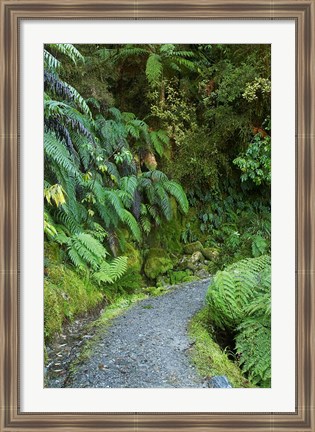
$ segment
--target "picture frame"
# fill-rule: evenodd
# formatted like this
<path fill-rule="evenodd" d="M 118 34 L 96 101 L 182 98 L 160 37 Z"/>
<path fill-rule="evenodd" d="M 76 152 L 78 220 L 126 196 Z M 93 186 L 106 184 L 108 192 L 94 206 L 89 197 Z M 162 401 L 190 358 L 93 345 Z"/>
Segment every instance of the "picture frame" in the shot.
<path fill-rule="evenodd" d="M 315 416 L 314 387 L 311 382 L 314 371 L 314 278 L 313 259 L 314 234 L 312 227 L 314 223 L 314 181 L 311 168 L 315 165 L 315 126 L 314 109 L 315 93 L 312 73 L 315 69 L 315 4 L 313 0 L 275 0 L 271 3 L 265 0 L 237 0 L 232 3 L 226 0 L 210 0 L 191 2 L 184 0 L 173 2 L 166 0 L 154 1 L 146 0 L 128 1 L 96 0 L 92 3 L 80 0 L 70 0 L 66 2 L 59 0 L 38 1 L 34 0 L 0 0 L 1 10 L 1 35 L 0 104 L 0 171 L 1 175 L 0 192 L 2 199 L 0 210 L 1 233 L 0 242 L 0 334 L 1 338 L 0 357 L 0 432 L 47 430 L 45 431 L 92 431 L 171 431 L 175 430 L 204 431 L 238 431 L 253 430 L 282 432 L 288 430 L 305 432 L 314 430 Z M 19 22 L 24 19 L 124 19 L 128 20 L 159 19 L 195 19 L 294 20 L 296 28 L 296 219 L 296 403 L 295 412 L 289 413 L 134 413 L 26 413 L 20 411 L 19 354 L 20 347 L 19 324 L 20 273 L 19 260 L 19 175 Z"/>

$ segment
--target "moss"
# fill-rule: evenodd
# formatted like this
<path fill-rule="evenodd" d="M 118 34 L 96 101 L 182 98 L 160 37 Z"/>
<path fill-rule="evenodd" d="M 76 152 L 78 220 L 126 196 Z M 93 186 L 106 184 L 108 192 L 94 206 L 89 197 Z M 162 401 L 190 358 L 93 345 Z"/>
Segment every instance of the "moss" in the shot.
<path fill-rule="evenodd" d="M 156 279 L 160 275 L 165 274 L 169 270 L 173 269 L 173 263 L 166 251 L 162 249 L 158 248 L 153 248 L 149 250 L 144 267 L 144 272 L 147 277 L 152 280 Z"/>
<path fill-rule="evenodd" d="M 135 273 L 136 272 L 140 273 L 143 263 L 143 260 L 140 252 L 133 244 L 129 243 L 127 243 L 124 250 L 123 255 L 127 256 L 128 258 L 128 268 L 132 269 Z"/>
<path fill-rule="evenodd" d="M 93 327 L 96 326 L 103 326 L 109 324 L 111 320 L 118 316 L 134 305 L 136 303 L 147 298 L 149 296 L 143 293 L 138 293 L 127 297 L 125 296 L 118 297 L 112 304 L 107 306 L 102 314 L 98 320 L 93 323 Z"/>
<path fill-rule="evenodd" d="M 144 289 L 144 292 L 153 297 L 155 297 L 163 295 L 168 292 L 170 292 L 170 289 L 164 285 L 165 286 L 158 286 L 148 287 Z"/>
<path fill-rule="evenodd" d="M 61 256 L 62 252 L 58 243 L 54 242 L 45 241 L 44 248 L 45 266 L 61 261 Z"/>
<path fill-rule="evenodd" d="M 187 244 L 184 246 L 184 250 L 185 254 L 191 255 L 192 254 L 196 252 L 202 252 L 203 248 L 203 247 L 200 241 L 195 241 L 197 242 L 194 242 Z"/>
<path fill-rule="evenodd" d="M 205 308 L 195 315 L 189 324 L 188 330 L 190 336 L 195 342 L 190 353 L 192 361 L 195 365 L 200 375 L 204 377 L 210 378 L 217 375 L 225 375 L 231 383 L 233 387 L 240 388 L 245 388 L 252 387 L 248 380 L 243 376 L 241 371 L 237 365 L 229 359 L 227 353 L 223 352 L 217 343 L 212 338 L 209 332 L 208 315 L 207 309 Z"/>
<path fill-rule="evenodd" d="M 58 287 L 51 282 L 45 281 L 44 284 L 44 334 L 46 341 L 50 338 L 55 334 L 61 331 L 63 319 L 62 309 L 61 304 L 62 306 L 63 301 L 58 292 Z"/>
<path fill-rule="evenodd" d="M 84 278 L 67 266 L 61 264 L 48 267 L 48 275 L 45 279 L 44 288 L 44 332 L 46 341 L 56 333 L 60 332 L 62 327 L 63 322 L 67 319 L 72 320 L 75 315 L 83 314 L 97 306 L 103 299 L 103 294 L 99 291 L 98 287 L 86 278 Z"/>
<path fill-rule="evenodd" d="M 171 283 L 170 278 L 166 275 L 160 275 L 162 276 L 158 276 L 156 280 L 156 286 L 159 287 L 166 287 L 170 285 L 171 285 Z"/>
<path fill-rule="evenodd" d="M 204 243 L 207 239 L 208 235 L 206 232 L 202 232 L 200 229 L 200 220 L 198 214 L 199 214 L 199 210 L 195 207 L 190 207 L 188 212 L 183 218 L 183 225 L 186 239 L 185 243 L 188 242 L 190 243 L 198 240 L 202 243 Z"/>
<path fill-rule="evenodd" d="M 218 249 L 216 248 L 214 248 L 206 247 L 202 249 L 202 253 L 205 258 L 209 260 L 217 260 L 218 258 L 220 253 Z"/>
<path fill-rule="evenodd" d="M 169 272 L 169 277 L 171 285 L 191 281 L 191 271 L 187 270 L 188 271 L 173 271 Z"/>

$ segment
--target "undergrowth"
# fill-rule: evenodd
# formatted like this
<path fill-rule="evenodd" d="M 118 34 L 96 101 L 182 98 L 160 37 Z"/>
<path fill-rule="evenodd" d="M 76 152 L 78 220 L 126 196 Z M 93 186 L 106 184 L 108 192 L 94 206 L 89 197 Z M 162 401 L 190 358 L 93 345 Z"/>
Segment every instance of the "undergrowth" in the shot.
<path fill-rule="evenodd" d="M 235 336 L 235 350 L 239 364 L 252 383 L 258 386 L 271 387 L 271 263 L 270 256 L 262 256 L 257 258 L 245 259 L 229 266 L 225 270 L 217 272 L 210 286 L 206 297 L 210 320 L 209 327 L 212 326 Z"/>
<path fill-rule="evenodd" d="M 214 339 L 214 335 L 209 333 L 209 316 L 207 308 L 205 308 L 197 313 L 191 321 L 188 329 L 189 335 L 195 342 L 190 351 L 191 360 L 195 365 L 200 375 L 205 378 L 210 378 L 217 375 L 225 375 L 231 383 L 233 387 L 243 388 L 252 387 L 251 383 L 243 376 L 239 367 L 232 361 L 228 358 L 228 353 L 223 351 Z"/>

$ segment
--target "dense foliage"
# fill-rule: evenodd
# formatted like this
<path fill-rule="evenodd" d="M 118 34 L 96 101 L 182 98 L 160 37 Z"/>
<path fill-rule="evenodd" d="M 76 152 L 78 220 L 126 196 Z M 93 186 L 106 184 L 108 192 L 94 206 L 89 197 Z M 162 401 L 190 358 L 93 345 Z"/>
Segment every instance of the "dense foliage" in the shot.
<path fill-rule="evenodd" d="M 143 234 L 149 233 L 153 224 L 160 225 L 163 219 L 170 220 L 172 216 L 171 197 L 175 198 L 181 210 L 186 213 L 188 209 L 187 198 L 180 184 L 168 178 L 164 173 L 156 169 L 155 159 L 152 149 L 169 142 L 163 130 L 152 132 L 144 121 L 136 118 L 135 114 L 121 111 L 113 107 L 107 109 L 105 117 L 100 113 L 94 117 L 86 101 L 76 89 L 60 78 L 61 64 L 52 53 L 61 53 L 75 63 L 85 59 L 73 45 L 48 45 L 45 54 L 45 95 L 44 99 L 45 121 L 45 212 L 45 234 L 50 241 L 58 242 L 64 249 L 72 262 L 78 269 L 91 269 L 98 282 L 113 282 L 126 271 L 126 261 L 117 259 L 110 265 L 105 261 L 110 254 L 116 256 L 119 251 L 121 231 L 125 227 L 130 233 L 132 240 L 141 243 Z M 137 158 L 136 150 L 143 154 L 142 161 Z M 143 170 L 141 166 L 141 161 L 148 169 Z"/>
<path fill-rule="evenodd" d="M 254 372 L 248 358 L 257 359 L 250 350 L 257 346 L 256 354 L 269 343 L 263 329 L 270 324 L 270 315 L 256 305 L 256 294 L 261 289 L 253 285 L 251 266 L 267 259 L 262 257 L 270 254 L 271 225 L 270 220 L 271 149 L 270 99 L 271 91 L 270 45 L 145 44 L 97 45 L 46 44 L 44 51 L 44 130 L 45 168 L 44 200 L 45 262 L 45 291 L 46 311 L 51 310 L 49 300 L 53 299 L 60 314 L 58 322 L 64 317 L 70 319 L 80 308 L 68 314 L 64 299 L 69 295 L 58 288 L 57 276 L 71 271 L 85 280 L 92 297 L 86 304 L 86 310 L 106 298 L 141 290 L 148 286 L 188 281 L 219 270 L 208 298 L 215 326 L 238 332 L 235 349 L 252 382 L 267 385 L 269 376 L 265 367 L 269 354 L 266 349 L 264 363 Z M 240 266 L 252 276 L 250 284 L 240 286 L 231 275 Z M 228 303 L 220 290 L 220 285 L 233 304 L 226 309 Z M 58 260 L 46 251 L 58 250 Z M 239 262 L 238 267 L 224 267 Z M 47 329 L 46 334 L 50 336 L 54 332 Z M 256 306 L 257 310 L 254 314 L 250 308 Z"/>
<path fill-rule="evenodd" d="M 217 272 L 209 288 L 207 295 L 207 302 L 212 323 L 217 327 L 235 335 L 236 349 L 239 359 L 239 363 L 248 374 L 251 382 L 270 388 L 271 370 L 271 268 L 270 256 L 261 256 L 257 258 L 245 259 L 229 266 L 222 271 Z"/>

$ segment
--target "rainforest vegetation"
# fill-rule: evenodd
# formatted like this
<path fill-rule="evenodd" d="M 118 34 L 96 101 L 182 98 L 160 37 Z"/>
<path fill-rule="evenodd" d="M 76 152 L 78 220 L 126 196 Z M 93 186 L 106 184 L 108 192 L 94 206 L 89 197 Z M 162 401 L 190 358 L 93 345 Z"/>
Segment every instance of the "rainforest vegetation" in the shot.
<path fill-rule="evenodd" d="M 202 325 L 213 338 L 232 347 L 232 356 L 252 385 L 270 387 L 270 343 L 271 139 L 270 105 L 271 89 L 271 51 L 269 45 L 91 45 L 47 44 L 44 50 L 44 123 L 45 177 L 44 181 L 45 283 L 45 339 L 47 343 L 61 329 L 64 322 L 95 308 L 111 303 L 119 296 L 163 291 L 164 286 L 213 276 L 206 299 L 206 312 L 202 316 Z"/>

